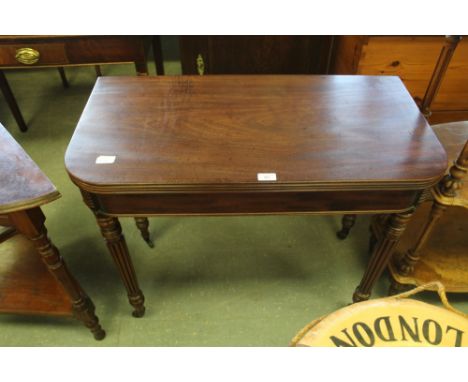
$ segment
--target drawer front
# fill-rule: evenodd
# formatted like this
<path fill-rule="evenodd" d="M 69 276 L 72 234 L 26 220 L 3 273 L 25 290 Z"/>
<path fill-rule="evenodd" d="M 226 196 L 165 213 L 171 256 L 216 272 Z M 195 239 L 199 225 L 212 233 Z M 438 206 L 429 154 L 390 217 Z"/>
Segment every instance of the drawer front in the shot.
<path fill-rule="evenodd" d="M 84 36 L 79 38 L 69 38 L 67 41 L 67 54 L 70 64 L 78 64 L 132 62 L 146 62 L 146 53 L 149 46 L 149 39 L 142 36 Z"/>
<path fill-rule="evenodd" d="M 68 60 L 64 43 L 58 42 L 54 42 L 50 43 L 32 43 L 0 44 L 0 67 L 29 67 L 36 66 L 59 65 L 64 65 L 68 63 Z"/>

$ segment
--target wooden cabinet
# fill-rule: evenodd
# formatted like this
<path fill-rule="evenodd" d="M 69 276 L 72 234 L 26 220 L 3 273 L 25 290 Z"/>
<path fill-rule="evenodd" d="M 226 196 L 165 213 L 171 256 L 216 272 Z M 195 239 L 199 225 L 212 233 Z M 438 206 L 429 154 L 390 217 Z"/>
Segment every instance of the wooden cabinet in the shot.
<path fill-rule="evenodd" d="M 333 55 L 330 72 L 337 74 L 391 75 L 399 75 L 413 98 L 423 99 L 444 42 L 444 36 L 339 36 L 335 38 Z M 467 39 L 462 39 L 455 51 L 438 93 L 431 107 L 433 113 L 428 120 L 432 123 L 468 120 L 468 43 Z"/>
<path fill-rule="evenodd" d="M 333 38 L 332 36 L 180 36 L 180 49 L 182 68 L 184 74 L 240 74 L 322 74 L 327 73 Z"/>

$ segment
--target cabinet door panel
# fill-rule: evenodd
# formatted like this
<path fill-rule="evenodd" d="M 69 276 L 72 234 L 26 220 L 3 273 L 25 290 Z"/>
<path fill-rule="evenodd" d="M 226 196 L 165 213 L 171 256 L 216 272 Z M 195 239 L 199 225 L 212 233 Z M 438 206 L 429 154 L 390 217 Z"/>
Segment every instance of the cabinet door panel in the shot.
<path fill-rule="evenodd" d="M 198 74 L 197 59 L 200 55 L 203 60 L 204 74 L 306 74 L 310 73 L 321 74 L 326 73 L 327 69 L 332 38 L 331 36 L 180 36 L 180 47 L 183 74 Z"/>

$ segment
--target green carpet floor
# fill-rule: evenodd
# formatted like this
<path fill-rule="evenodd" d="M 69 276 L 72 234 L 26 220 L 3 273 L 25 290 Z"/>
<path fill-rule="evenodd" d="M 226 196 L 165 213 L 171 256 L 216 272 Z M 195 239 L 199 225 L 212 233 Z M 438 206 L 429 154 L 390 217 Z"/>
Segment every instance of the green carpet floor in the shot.
<path fill-rule="evenodd" d="M 105 341 L 97 342 L 80 322 L 71 319 L 0 314 L 0 346 L 286 346 L 295 333 L 313 319 L 347 305 L 367 263 L 368 216 L 361 216 L 347 241 L 338 241 L 335 236 L 340 220 L 339 216 L 199 217 L 150 218 L 150 230 L 155 240 L 155 248 L 150 249 L 141 239 L 132 219 L 120 219 L 146 301 L 147 313 L 142 319 L 132 318 L 125 291 L 91 213 L 83 203 L 77 188 L 69 180 L 64 167 L 64 152 L 95 81 L 93 67 L 66 68 L 71 88 L 64 89 L 55 68 L 5 72 L 29 127 L 28 133 L 20 133 L 4 99 L 0 95 L 0 120 L 55 184 L 62 194 L 62 198 L 44 207 L 50 236 L 61 252 L 71 270 L 95 303 L 97 314 L 107 334 Z M 110 65 L 101 67 L 104 75 L 134 75 L 133 65 Z M 389 281 L 384 274 L 374 289 L 373 298 L 386 296 Z M 457 308 L 468 312 L 467 294 L 449 296 Z M 165 62 L 167 75 L 180 74 L 180 63 Z M 426 293 L 420 298 L 436 304 L 436 294 Z M 150 63 L 150 74 L 155 74 L 154 64 Z"/>

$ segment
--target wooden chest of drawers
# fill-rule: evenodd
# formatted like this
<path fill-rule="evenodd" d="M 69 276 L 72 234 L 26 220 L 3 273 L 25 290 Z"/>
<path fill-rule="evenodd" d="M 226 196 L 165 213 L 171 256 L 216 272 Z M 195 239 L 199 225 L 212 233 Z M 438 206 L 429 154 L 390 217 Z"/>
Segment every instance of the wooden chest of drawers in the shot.
<path fill-rule="evenodd" d="M 444 42 L 444 36 L 340 36 L 335 38 L 335 49 L 331 72 L 338 74 L 388 75 L 399 75 L 414 98 L 423 98 Z M 433 113 L 429 119 L 431 123 L 459 121 L 468 119 L 468 43 L 467 39 L 462 39 L 457 48 L 443 80 L 439 91 L 431 107 Z"/>

